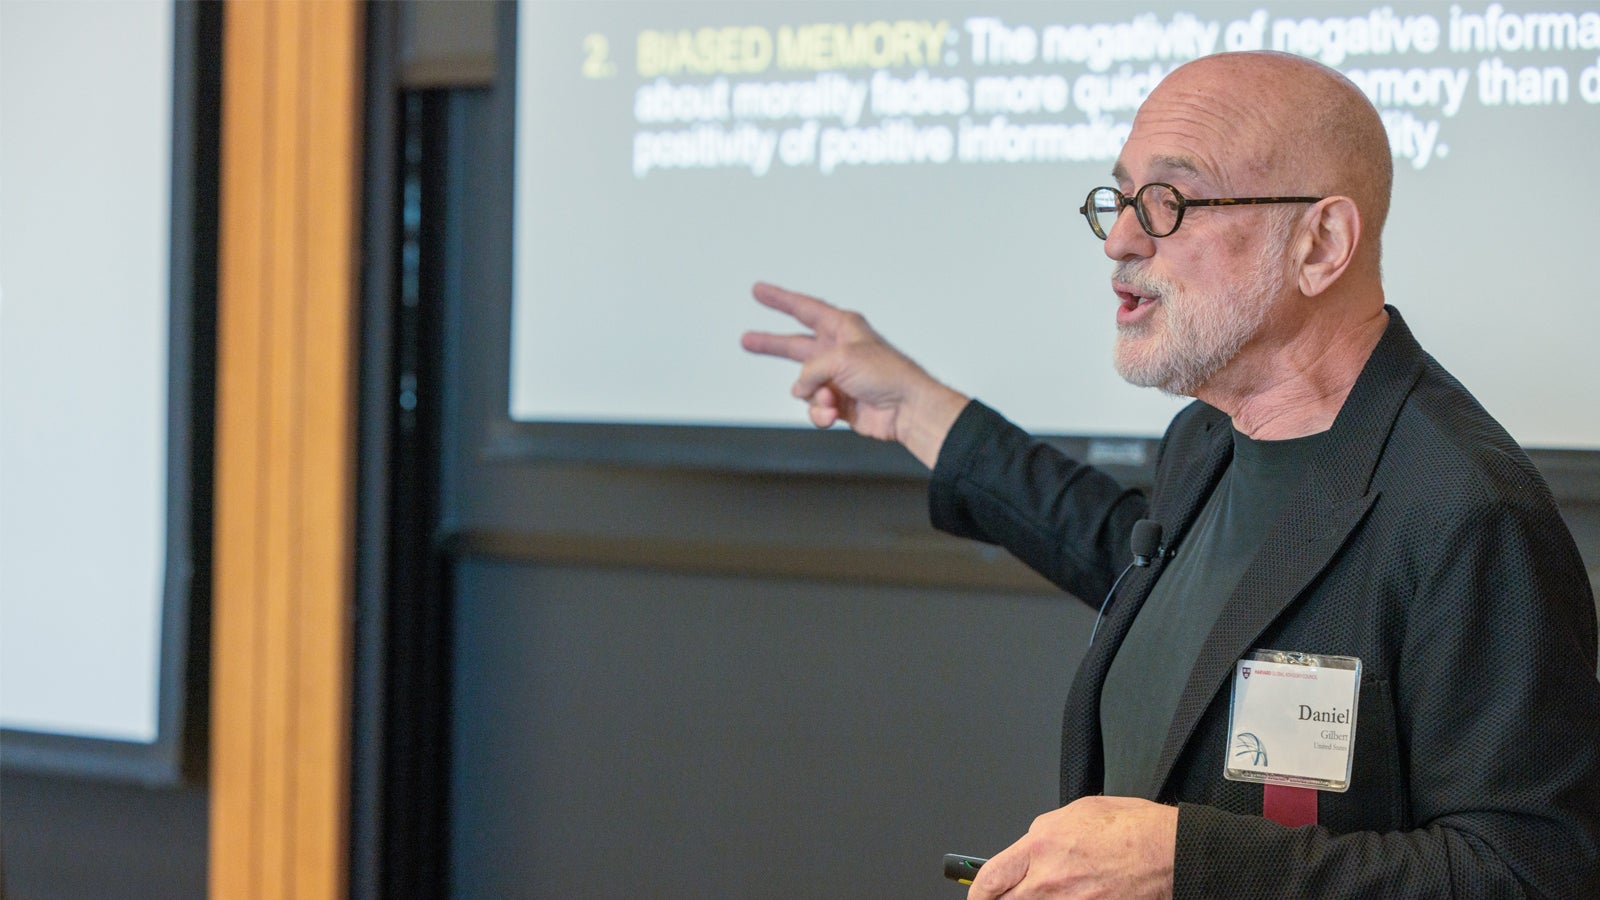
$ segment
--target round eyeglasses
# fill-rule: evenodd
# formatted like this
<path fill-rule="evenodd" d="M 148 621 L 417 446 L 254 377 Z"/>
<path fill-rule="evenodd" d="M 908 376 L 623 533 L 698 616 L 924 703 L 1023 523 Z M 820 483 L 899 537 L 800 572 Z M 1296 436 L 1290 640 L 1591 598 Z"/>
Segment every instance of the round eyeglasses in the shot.
<path fill-rule="evenodd" d="M 1080 211 L 1096 236 L 1104 241 L 1124 207 L 1132 206 L 1143 230 L 1152 237 L 1164 237 L 1176 232 L 1188 207 L 1219 207 L 1295 203 L 1317 203 L 1324 197 L 1267 197 L 1194 199 L 1186 198 L 1171 184 L 1153 182 L 1143 186 L 1132 196 L 1125 195 L 1115 187 L 1103 186 L 1092 189 Z"/>

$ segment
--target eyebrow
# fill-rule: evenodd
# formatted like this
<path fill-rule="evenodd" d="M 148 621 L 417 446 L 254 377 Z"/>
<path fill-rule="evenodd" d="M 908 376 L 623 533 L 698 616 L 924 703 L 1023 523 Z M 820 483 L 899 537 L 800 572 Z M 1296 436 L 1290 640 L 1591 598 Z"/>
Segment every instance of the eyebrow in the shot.
<path fill-rule="evenodd" d="M 1152 162 L 1155 168 L 1160 169 L 1177 170 L 1196 177 L 1203 176 L 1198 164 L 1190 157 L 1184 156 L 1156 156 Z"/>
<path fill-rule="evenodd" d="M 1181 172 L 1200 179 L 1205 176 L 1193 158 L 1186 156 L 1160 155 L 1151 159 L 1152 169 Z M 1119 162 L 1111 172 L 1111 176 L 1120 182 L 1130 180 L 1125 166 Z"/>

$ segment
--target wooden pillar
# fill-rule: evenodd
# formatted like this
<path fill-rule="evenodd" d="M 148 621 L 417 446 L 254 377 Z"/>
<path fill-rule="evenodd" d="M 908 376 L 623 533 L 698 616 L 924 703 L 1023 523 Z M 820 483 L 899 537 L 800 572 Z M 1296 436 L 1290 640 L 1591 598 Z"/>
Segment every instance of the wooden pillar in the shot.
<path fill-rule="evenodd" d="M 349 0 L 279 0 L 228 4 L 224 17 L 213 637 L 210 892 L 213 898 L 339 898 L 346 894 L 353 584 L 355 398 L 363 26 L 361 5 Z"/>

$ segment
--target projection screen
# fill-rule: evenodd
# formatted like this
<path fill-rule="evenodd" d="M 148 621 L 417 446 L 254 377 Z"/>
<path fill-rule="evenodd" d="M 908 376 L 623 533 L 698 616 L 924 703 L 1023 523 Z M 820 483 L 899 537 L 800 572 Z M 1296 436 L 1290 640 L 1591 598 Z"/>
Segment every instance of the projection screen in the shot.
<path fill-rule="evenodd" d="M 1155 437 L 1182 401 L 1122 384 L 1110 364 L 1115 302 L 1102 246 L 1076 212 L 1090 188 L 1105 183 L 1140 99 L 1175 65 L 1210 52 L 1268 47 L 1311 56 L 1343 71 L 1376 102 L 1389 132 L 1397 175 L 1385 251 L 1386 293 L 1424 343 L 1527 447 L 1600 449 L 1600 416 L 1578 410 L 1600 392 L 1593 198 L 1600 190 L 1600 12 L 1574 4 L 1280 2 L 1275 4 L 528 2 L 518 8 L 514 284 L 509 416 L 514 421 L 800 427 L 805 412 L 787 393 L 794 366 L 741 352 L 741 331 L 791 327 L 749 300 L 750 283 L 765 279 L 854 308 L 936 375 L 1042 434 Z"/>

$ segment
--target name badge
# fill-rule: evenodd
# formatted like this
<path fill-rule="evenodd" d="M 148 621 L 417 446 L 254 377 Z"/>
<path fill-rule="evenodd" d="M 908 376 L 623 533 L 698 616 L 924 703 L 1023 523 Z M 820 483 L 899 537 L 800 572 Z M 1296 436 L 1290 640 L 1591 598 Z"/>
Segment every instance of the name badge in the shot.
<path fill-rule="evenodd" d="M 1258 649 L 1237 662 L 1233 684 L 1229 728 L 1230 740 L 1224 766 L 1224 777 L 1230 780 L 1297 786 L 1337 792 L 1348 790 L 1353 757 L 1361 664 L 1358 658 Z"/>

